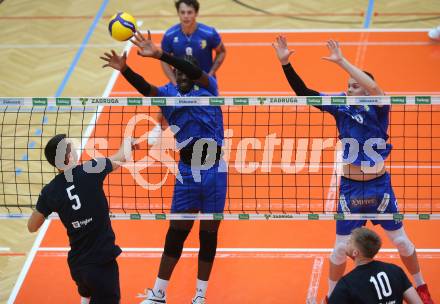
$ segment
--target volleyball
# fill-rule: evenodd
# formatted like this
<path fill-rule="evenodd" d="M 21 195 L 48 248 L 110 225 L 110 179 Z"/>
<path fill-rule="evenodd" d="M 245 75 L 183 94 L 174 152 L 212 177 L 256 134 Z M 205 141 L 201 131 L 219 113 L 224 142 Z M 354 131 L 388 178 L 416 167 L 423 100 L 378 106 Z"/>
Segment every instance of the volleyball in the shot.
<path fill-rule="evenodd" d="M 119 12 L 111 17 L 108 28 L 111 36 L 115 39 L 119 41 L 125 41 L 131 38 L 137 29 L 136 25 L 136 21 L 134 17 L 127 13 L 123 12 Z"/>

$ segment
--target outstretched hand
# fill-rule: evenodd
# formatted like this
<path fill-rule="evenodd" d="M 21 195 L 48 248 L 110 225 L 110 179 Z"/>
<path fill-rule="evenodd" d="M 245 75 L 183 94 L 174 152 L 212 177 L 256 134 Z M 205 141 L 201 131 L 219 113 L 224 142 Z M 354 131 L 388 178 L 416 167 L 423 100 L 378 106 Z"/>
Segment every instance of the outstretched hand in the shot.
<path fill-rule="evenodd" d="M 137 52 L 139 56 L 148 57 L 152 57 L 158 59 L 160 58 L 162 54 L 162 50 L 154 44 L 151 38 L 151 35 L 149 29 L 148 31 L 148 35 L 147 40 L 140 32 L 136 32 L 133 37 L 130 41 L 134 44 L 139 48 Z"/>
<path fill-rule="evenodd" d="M 329 40 L 327 43 L 327 48 L 329 49 L 330 53 L 330 55 L 325 57 L 322 57 L 322 59 L 336 63 L 340 63 L 344 58 L 340 47 L 338 42 L 334 40 Z"/>
<path fill-rule="evenodd" d="M 107 63 L 102 66 L 103 68 L 106 67 L 111 67 L 117 70 L 122 71 L 126 68 L 126 63 L 127 55 L 125 51 L 122 56 L 118 56 L 114 50 L 111 50 L 111 54 L 107 53 L 103 53 L 105 54 L 99 58 L 101 59 L 107 62 Z"/>
<path fill-rule="evenodd" d="M 276 52 L 278 58 L 282 65 L 285 65 L 289 63 L 289 58 L 294 52 L 293 50 L 289 50 L 286 37 L 279 35 L 276 39 L 276 43 L 272 43 L 272 45 Z"/>

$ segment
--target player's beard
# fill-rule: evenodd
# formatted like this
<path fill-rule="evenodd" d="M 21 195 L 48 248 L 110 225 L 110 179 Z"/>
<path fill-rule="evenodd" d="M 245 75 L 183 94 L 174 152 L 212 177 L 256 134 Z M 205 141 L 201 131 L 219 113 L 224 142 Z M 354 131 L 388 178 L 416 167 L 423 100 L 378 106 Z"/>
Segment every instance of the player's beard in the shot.
<path fill-rule="evenodd" d="M 178 81 L 178 87 L 180 92 L 185 94 L 191 91 L 192 87 L 194 86 L 194 82 L 188 79 L 189 80 L 184 80 Z"/>

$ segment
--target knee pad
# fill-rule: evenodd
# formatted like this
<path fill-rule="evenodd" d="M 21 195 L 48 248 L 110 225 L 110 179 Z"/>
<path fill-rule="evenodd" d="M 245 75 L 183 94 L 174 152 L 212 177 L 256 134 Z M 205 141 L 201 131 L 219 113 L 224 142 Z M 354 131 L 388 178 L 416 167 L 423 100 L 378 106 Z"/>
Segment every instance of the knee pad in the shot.
<path fill-rule="evenodd" d="M 206 262 L 212 263 L 214 261 L 216 253 L 217 245 L 217 239 L 218 231 L 205 231 L 201 230 L 199 233 L 200 246 L 199 255 L 199 260 Z"/>
<path fill-rule="evenodd" d="M 330 260 L 333 264 L 338 265 L 339 265 L 343 264 L 346 260 L 346 251 L 347 241 L 349 240 L 350 236 L 351 235 L 336 235 L 336 239 L 334 247 L 331 255 L 330 256 Z"/>
<path fill-rule="evenodd" d="M 413 244 L 408 238 L 403 228 L 393 231 L 385 231 L 388 237 L 398 250 L 400 255 L 405 257 L 410 256 L 414 253 L 415 248 Z"/>
<path fill-rule="evenodd" d="M 166 238 L 164 249 L 164 254 L 170 257 L 174 258 L 179 259 L 182 253 L 184 243 L 190 231 L 188 230 L 179 230 L 172 228 L 170 228 L 167 233 Z"/>

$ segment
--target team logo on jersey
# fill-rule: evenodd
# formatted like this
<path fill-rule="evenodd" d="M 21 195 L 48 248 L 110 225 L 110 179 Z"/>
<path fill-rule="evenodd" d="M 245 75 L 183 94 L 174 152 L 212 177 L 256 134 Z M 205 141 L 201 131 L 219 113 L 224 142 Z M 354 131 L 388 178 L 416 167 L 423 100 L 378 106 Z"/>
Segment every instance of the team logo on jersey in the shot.
<path fill-rule="evenodd" d="M 191 47 L 187 47 L 185 51 L 186 55 L 192 56 L 193 55 L 192 48 Z"/>
<path fill-rule="evenodd" d="M 175 36 L 173 40 L 174 43 L 178 43 L 179 41 L 178 36 Z"/>
<path fill-rule="evenodd" d="M 203 40 L 200 41 L 200 45 L 201 49 L 205 49 L 207 46 L 207 41 L 203 39 Z"/>

